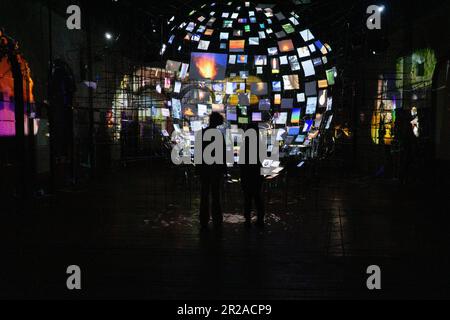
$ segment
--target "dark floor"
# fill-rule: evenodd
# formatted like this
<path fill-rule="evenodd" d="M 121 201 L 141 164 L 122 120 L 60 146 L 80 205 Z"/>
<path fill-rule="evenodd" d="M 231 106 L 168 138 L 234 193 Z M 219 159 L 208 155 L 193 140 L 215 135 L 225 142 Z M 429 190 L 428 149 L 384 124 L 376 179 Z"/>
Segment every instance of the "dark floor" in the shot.
<path fill-rule="evenodd" d="M 185 175 L 181 168 L 169 170 L 159 163 L 149 163 L 144 166 L 129 168 L 101 179 L 89 188 L 63 191 L 54 196 L 32 201 L 23 214 L 6 213 L 0 230 L 5 240 L 1 242 L 0 298 L 140 298 L 163 299 L 304 299 L 327 298 L 450 298 L 450 238 L 448 190 L 415 184 L 401 187 L 396 181 L 350 176 L 329 168 L 316 168 L 317 174 L 290 174 L 287 182 L 282 179 L 271 182 L 267 187 L 268 224 L 265 230 L 244 230 L 240 213 L 240 192 L 238 184 L 228 184 L 223 192 L 227 223 L 221 233 L 213 231 L 202 235 L 199 231 L 196 216 L 198 184 Z M 83 291 L 67 292 L 65 269 L 70 265 L 79 265 L 83 273 Z M 369 292 L 366 287 L 366 270 L 369 265 L 379 265 L 382 270 L 382 291 Z"/>

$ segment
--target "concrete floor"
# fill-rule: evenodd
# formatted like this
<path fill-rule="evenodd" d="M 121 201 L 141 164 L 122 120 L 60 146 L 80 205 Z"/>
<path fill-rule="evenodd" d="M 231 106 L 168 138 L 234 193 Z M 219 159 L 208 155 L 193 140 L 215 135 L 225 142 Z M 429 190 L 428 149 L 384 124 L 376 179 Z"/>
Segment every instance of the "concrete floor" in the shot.
<path fill-rule="evenodd" d="M 239 184 L 228 184 L 223 192 L 226 223 L 222 232 L 200 233 L 197 222 L 198 184 L 186 178 L 182 170 L 165 168 L 160 164 L 150 163 L 142 167 L 128 168 L 97 181 L 85 189 L 64 191 L 55 196 L 28 202 L 25 214 L 6 213 L 0 230 L 4 239 L 1 243 L 0 298 L 98 298 L 199 299 L 319 299 L 342 298 L 450 298 L 449 251 L 450 247 L 448 189 L 419 185 L 401 186 L 393 181 L 347 176 L 330 168 L 320 168 L 317 175 L 300 174 L 291 176 L 288 182 L 276 181 L 267 186 L 268 226 L 263 230 L 254 229 L 247 231 L 242 224 Z M 82 291 L 70 292 L 66 289 L 66 267 L 78 264 L 82 270 Z M 382 270 L 382 291 L 369 291 L 366 286 L 366 270 L 369 265 L 379 265 Z"/>

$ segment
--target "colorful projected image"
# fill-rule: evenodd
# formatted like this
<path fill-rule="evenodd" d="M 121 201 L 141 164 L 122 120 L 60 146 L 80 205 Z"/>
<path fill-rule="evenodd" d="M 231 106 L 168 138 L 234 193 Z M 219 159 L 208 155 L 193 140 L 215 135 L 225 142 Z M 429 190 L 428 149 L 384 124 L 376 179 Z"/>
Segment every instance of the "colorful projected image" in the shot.
<path fill-rule="evenodd" d="M 292 112 L 291 123 L 294 124 L 299 124 L 300 122 L 301 110 L 297 108 L 295 110 L 294 108 Z"/>
<path fill-rule="evenodd" d="M 337 71 L 336 72 L 336 68 L 334 68 L 326 71 L 328 84 L 330 85 L 334 85 L 335 83 L 335 75 Z"/>
<path fill-rule="evenodd" d="M 298 75 L 285 75 L 283 76 L 284 88 L 286 90 L 299 90 L 300 88 L 299 78 Z"/>
<path fill-rule="evenodd" d="M 237 121 L 237 111 L 236 107 L 229 106 L 227 109 L 227 120 L 230 121 Z"/>
<path fill-rule="evenodd" d="M 248 56 L 246 55 L 238 55 L 237 62 L 240 64 L 247 64 L 248 60 Z"/>
<path fill-rule="evenodd" d="M 295 28 L 290 24 L 286 24 L 282 26 L 285 31 L 287 34 L 291 34 L 295 32 Z"/>
<path fill-rule="evenodd" d="M 172 99 L 172 113 L 174 118 L 177 119 L 181 119 L 182 117 L 182 108 L 181 101 L 178 99 Z"/>
<path fill-rule="evenodd" d="M 261 122 L 262 120 L 262 113 L 260 112 L 254 112 L 252 115 L 252 121 L 255 122 Z"/>
<path fill-rule="evenodd" d="M 377 95 L 371 122 L 371 134 L 373 142 L 377 144 L 391 145 L 394 137 L 393 133 L 396 117 L 397 102 L 398 98 L 395 88 L 395 79 L 390 80 L 388 76 L 380 76 L 378 82 Z"/>
<path fill-rule="evenodd" d="M 316 113 L 317 105 L 317 97 L 311 97 L 307 99 L 307 103 L 306 114 L 308 115 L 312 115 Z"/>
<path fill-rule="evenodd" d="M 259 102 L 259 110 L 262 111 L 270 111 L 271 107 L 271 103 L 270 99 L 261 99 Z"/>
<path fill-rule="evenodd" d="M 284 53 L 292 51 L 294 51 L 294 46 L 292 40 L 282 40 L 284 41 L 279 41 L 278 43 L 280 51 L 280 52 Z"/>
<path fill-rule="evenodd" d="M 224 80 L 226 71 L 227 61 L 228 56 L 226 54 L 204 53 L 197 53 L 193 52 L 191 56 L 191 63 L 190 78 L 193 80 Z"/>
<path fill-rule="evenodd" d="M 168 60 L 166 64 L 166 70 L 168 71 L 175 72 L 179 72 L 179 71 L 181 67 L 181 62 L 176 61 Z"/>
<path fill-rule="evenodd" d="M 403 109 L 409 111 L 410 115 L 411 125 L 414 136 L 420 137 L 421 126 L 418 115 L 419 110 L 428 108 L 431 104 L 430 100 L 433 77 L 437 62 L 436 53 L 431 49 L 425 48 L 416 50 L 409 55 L 398 59 L 396 67 L 396 73 L 390 74 L 380 75 L 378 82 L 377 91 L 371 123 L 371 136 L 374 143 L 377 144 L 391 145 L 395 139 L 395 135 L 398 109 Z M 404 100 L 404 96 L 406 92 L 413 97 L 412 101 Z"/>
<path fill-rule="evenodd" d="M 245 46 L 245 40 L 230 40 L 229 49 L 230 52 L 244 52 Z"/>
<path fill-rule="evenodd" d="M 256 56 L 255 57 L 255 66 L 263 66 L 267 65 L 267 56 L 265 55 L 258 55 Z"/>

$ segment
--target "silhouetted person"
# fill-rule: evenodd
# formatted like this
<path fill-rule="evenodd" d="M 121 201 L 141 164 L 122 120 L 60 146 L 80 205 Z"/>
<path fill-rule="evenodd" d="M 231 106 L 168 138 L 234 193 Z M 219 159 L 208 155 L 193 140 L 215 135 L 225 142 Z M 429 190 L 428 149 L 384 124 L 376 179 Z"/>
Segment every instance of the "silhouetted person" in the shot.
<path fill-rule="evenodd" d="M 207 229 L 211 216 L 215 227 L 221 227 L 223 222 L 223 215 L 221 206 L 220 191 L 221 184 L 226 171 L 225 140 L 221 132 L 221 136 L 223 140 L 223 156 L 222 163 L 218 164 L 207 165 L 204 161 L 199 167 L 201 186 L 200 222 L 202 229 Z M 210 126 L 206 129 L 202 131 L 203 136 L 207 130 L 212 129 L 218 130 L 217 128 L 224 124 L 224 117 L 220 114 L 215 112 L 210 115 Z M 202 148 L 202 152 L 204 152 L 205 148 L 213 142 L 205 142 L 203 139 Z M 212 199 L 211 210 L 211 215 L 210 212 L 210 194 Z"/>
<path fill-rule="evenodd" d="M 254 201 L 256 207 L 257 215 L 257 226 L 263 227 L 265 223 L 265 211 L 262 190 L 264 178 L 261 174 L 262 165 L 259 158 L 260 143 L 259 138 L 259 128 L 257 124 L 249 124 L 246 129 L 251 130 L 252 129 L 256 131 L 258 139 L 257 142 L 257 164 L 250 164 L 250 139 L 246 139 L 243 143 L 245 143 L 245 154 L 241 154 L 240 157 L 245 157 L 245 164 L 240 164 L 241 180 L 241 184 L 244 195 L 244 214 L 246 221 L 246 225 L 248 228 L 251 224 L 251 213 Z"/>

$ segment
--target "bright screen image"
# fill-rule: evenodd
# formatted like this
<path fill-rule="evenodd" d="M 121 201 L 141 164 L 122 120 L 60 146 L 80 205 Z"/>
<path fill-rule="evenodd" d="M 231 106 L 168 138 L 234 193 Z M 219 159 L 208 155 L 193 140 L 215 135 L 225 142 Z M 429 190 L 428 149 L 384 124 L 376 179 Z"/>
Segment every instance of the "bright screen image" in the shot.
<path fill-rule="evenodd" d="M 302 47 L 297 49 L 299 57 L 302 58 L 308 57 L 310 56 L 310 52 L 308 48 L 308 47 L 304 46 L 306 47 Z"/>
<path fill-rule="evenodd" d="M 198 49 L 201 50 L 207 51 L 209 49 L 210 41 L 201 40 L 199 43 Z"/>
<path fill-rule="evenodd" d="M 299 124 L 300 122 L 301 110 L 297 108 L 295 110 L 294 108 L 292 112 L 291 123 L 294 124 Z"/>
<path fill-rule="evenodd" d="M 327 90 L 320 90 L 319 92 L 318 107 L 321 108 L 326 108 L 327 106 L 328 99 L 327 98 Z"/>
<path fill-rule="evenodd" d="M 294 33 L 295 31 L 294 27 L 290 24 L 286 24 L 282 26 L 286 33 L 289 34 Z"/>
<path fill-rule="evenodd" d="M 224 105 L 222 104 L 212 104 L 212 111 L 215 112 L 223 113 L 225 109 Z"/>
<path fill-rule="evenodd" d="M 262 111 L 270 111 L 271 107 L 271 103 L 270 99 L 261 99 L 259 102 L 259 110 Z"/>
<path fill-rule="evenodd" d="M 289 128 L 288 129 L 288 135 L 291 136 L 296 136 L 300 134 L 300 127 L 291 127 Z"/>
<path fill-rule="evenodd" d="M 294 46 L 292 40 L 288 39 L 290 40 L 287 40 L 279 41 L 278 44 L 280 51 L 281 52 L 285 53 L 287 52 L 294 51 Z"/>
<path fill-rule="evenodd" d="M 276 113 L 275 120 L 276 124 L 281 125 L 285 125 L 287 121 L 288 112 L 282 112 L 277 114 Z"/>
<path fill-rule="evenodd" d="M 263 66 L 267 65 L 267 56 L 265 55 L 259 55 L 255 56 L 255 65 L 258 66 Z"/>
<path fill-rule="evenodd" d="M 326 88 L 328 87 L 328 83 L 327 80 L 319 80 L 318 83 L 318 87 L 321 89 Z"/>
<path fill-rule="evenodd" d="M 298 75 L 285 75 L 283 76 L 284 88 L 286 90 L 299 90 L 300 88 L 299 78 Z"/>
<path fill-rule="evenodd" d="M 268 48 L 268 54 L 271 56 L 277 55 L 278 53 L 278 49 L 275 47 L 270 47 L 272 48 Z"/>
<path fill-rule="evenodd" d="M 207 115 L 208 111 L 208 106 L 203 104 L 198 104 L 198 115 L 199 117 L 203 117 Z"/>
<path fill-rule="evenodd" d="M 228 106 L 227 111 L 227 120 L 230 121 L 237 121 L 237 111 L 236 107 Z"/>
<path fill-rule="evenodd" d="M 238 88 L 238 83 L 232 82 L 227 82 L 226 85 L 226 94 L 231 95 L 231 94 L 235 94 L 237 92 Z"/>
<path fill-rule="evenodd" d="M 274 105 L 280 105 L 281 103 L 281 95 L 279 94 L 275 94 L 274 97 Z"/>
<path fill-rule="evenodd" d="M 302 66 L 304 71 L 305 77 L 307 77 L 315 75 L 316 72 L 315 71 L 314 64 L 313 66 L 312 60 L 302 61 Z"/>
<path fill-rule="evenodd" d="M 288 58 L 290 66 L 292 71 L 297 71 L 301 69 L 300 64 L 298 60 L 297 56 L 289 56 Z"/>
<path fill-rule="evenodd" d="M 296 138 L 295 142 L 298 143 L 304 143 L 304 142 L 306 138 L 306 136 L 304 135 L 300 135 Z"/>
<path fill-rule="evenodd" d="M 249 45 L 259 45 L 259 38 L 257 37 L 253 37 L 249 38 Z"/>
<path fill-rule="evenodd" d="M 249 123 L 249 119 L 246 117 L 239 117 L 238 122 L 240 124 L 247 124 Z"/>
<path fill-rule="evenodd" d="M 245 40 L 230 40 L 229 51 L 232 52 L 244 52 L 245 46 Z"/>
<path fill-rule="evenodd" d="M 331 69 L 326 71 L 328 84 L 330 85 L 334 85 L 335 83 L 335 69 Z"/>
<path fill-rule="evenodd" d="M 214 83 L 212 87 L 214 92 L 223 92 L 224 88 L 224 84 L 222 83 Z"/>
<path fill-rule="evenodd" d="M 254 112 L 252 115 L 252 121 L 255 122 L 261 122 L 262 120 L 262 113 L 260 112 Z"/>
<path fill-rule="evenodd" d="M 312 115 L 316 113 L 317 105 L 317 97 L 311 97 L 307 99 L 307 103 L 306 114 L 308 115 Z"/>
<path fill-rule="evenodd" d="M 166 70 L 169 71 L 174 72 L 178 72 L 180 70 L 181 66 L 181 62 L 176 61 L 168 60 L 166 64 Z"/>
<path fill-rule="evenodd" d="M 239 76 L 240 74 L 240 78 L 244 79 L 248 79 L 249 77 L 249 71 L 240 71 Z"/>
<path fill-rule="evenodd" d="M 172 99 L 172 113 L 174 118 L 177 119 L 181 119 L 182 117 L 182 113 L 181 115 L 182 108 L 181 101 L 178 99 Z"/>
<path fill-rule="evenodd" d="M 309 29 L 307 29 L 300 32 L 300 33 L 304 41 L 306 42 L 314 40 L 315 38 Z"/>
<path fill-rule="evenodd" d="M 314 121 L 312 120 L 309 120 L 305 121 L 305 124 L 303 129 L 303 133 L 306 133 L 310 131 L 312 127 Z"/>
<path fill-rule="evenodd" d="M 237 63 L 240 64 L 247 64 L 248 60 L 248 56 L 246 55 L 238 55 L 237 59 Z"/>
<path fill-rule="evenodd" d="M 271 61 L 272 73 L 277 74 L 280 72 L 280 66 L 279 59 L 277 58 L 271 58 Z"/>
<path fill-rule="evenodd" d="M 191 63 L 190 78 L 193 80 L 224 80 L 226 71 L 227 61 L 228 56 L 226 54 L 204 53 L 197 53 L 193 52 L 191 56 Z"/>
<path fill-rule="evenodd" d="M 320 58 L 314 58 L 313 60 L 313 64 L 315 67 L 320 66 L 323 64 L 322 59 Z"/>

